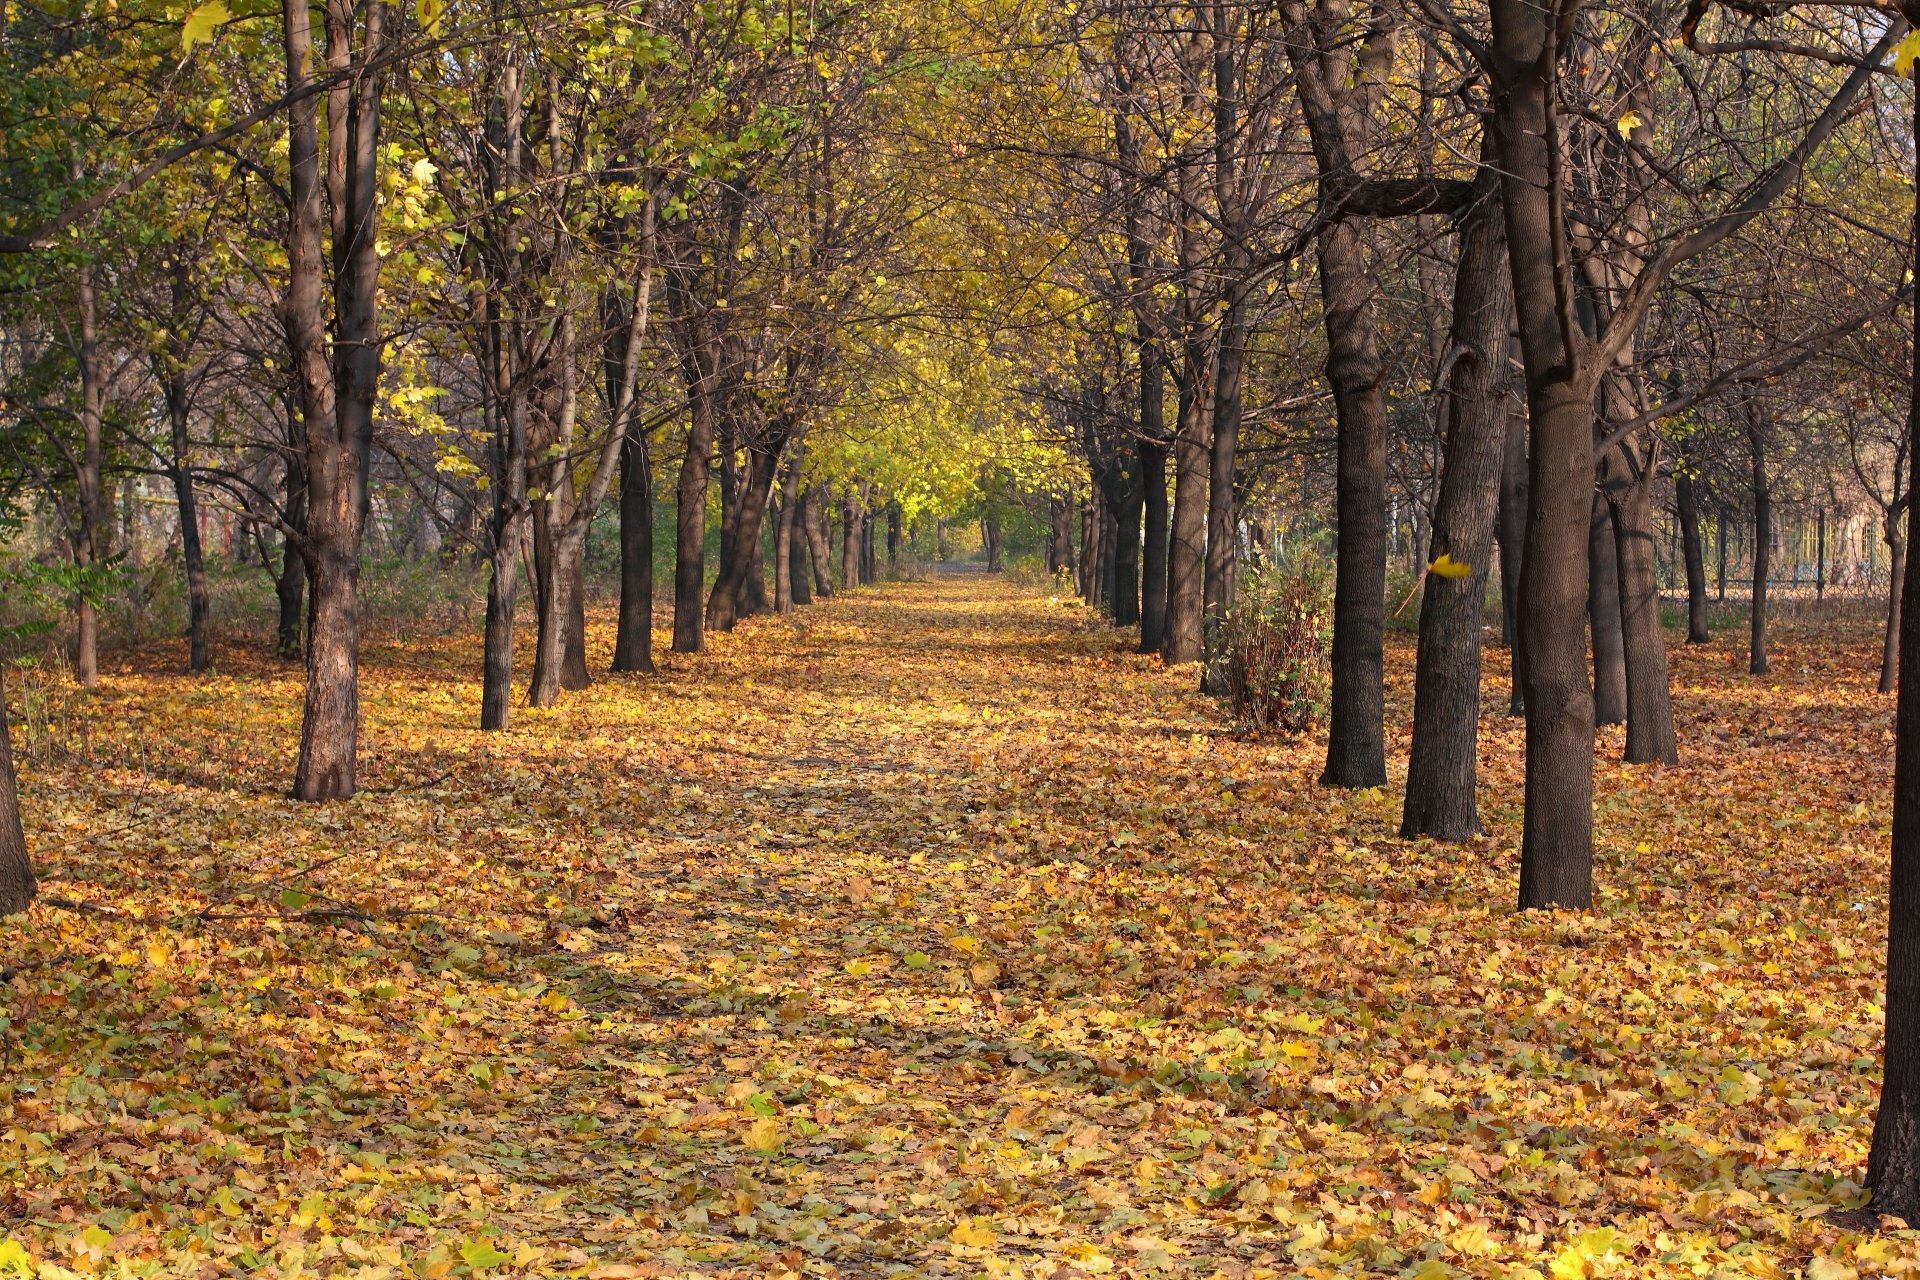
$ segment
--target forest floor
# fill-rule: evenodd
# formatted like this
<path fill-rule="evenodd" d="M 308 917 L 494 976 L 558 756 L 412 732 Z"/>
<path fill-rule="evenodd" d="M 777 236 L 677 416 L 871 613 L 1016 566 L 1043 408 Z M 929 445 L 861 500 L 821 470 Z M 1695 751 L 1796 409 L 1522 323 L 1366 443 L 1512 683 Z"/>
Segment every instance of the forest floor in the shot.
<path fill-rule="evenodd" d="M 750 623 L 655 677 L 611 677 L 496 736 L 476 732 L 478 644 L 466 635 L 369 646 L 363 795 L 311 808 L 284 800 L 298 730 L 298 670 L 229 650 L 217 677 L 171 675 L 172 650 L 120 655 L 92 698 L 47 698 L 21 728 L 30 843 L 45 874 L 42 904 L 0 927 L 0 1275 L 584 1276 L 1325 1276 L 1875 1275 L 1920 1267 L 1914 1233 L 1859 1236 L 1824 1215 L 1856 1204 L 1876 1090 L 1891 700 L 1872 693 L 1873 642 L 1784 632 L 1772 678 L 1748 678 L 1732 638 L 1674 653 L 1684 764 L 1664 770 L 1619 767 L 1619 730 L 1601 735 L 1597 909 L 1589 915 L 1515 915 L 1519 732 L 1490 679 L 1484 839 L 1462 848 L 1397 840 L 1398 791 L 1340 794 L 1315 786 L 1320 742 L 1243 741 L 1215 707 L 1072 604 L 980 575 L 945 575 Z M 1406 724 L 1411 645 L 1395 636 L 1389 715 Z M 589 652 L 604 666 L 611 629 L 600 619 Z"/>

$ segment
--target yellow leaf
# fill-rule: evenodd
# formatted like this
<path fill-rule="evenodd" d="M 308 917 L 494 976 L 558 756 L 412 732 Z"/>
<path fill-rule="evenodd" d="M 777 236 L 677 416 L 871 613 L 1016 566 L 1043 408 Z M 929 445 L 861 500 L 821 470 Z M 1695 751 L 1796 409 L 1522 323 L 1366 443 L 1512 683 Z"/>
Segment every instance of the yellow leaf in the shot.
<path fill-rule="evenodd" d="M 743 1138 L 744 1145 L 752 1152 L 771 1155 L 780 1149 L 785 1140 L 783 1127 L 778 1117 L 766 1116 L 756 1120 L 746 1128 Z"/>
<path fill-rule="evenodd" d="M 1645 122 L 1642 116 L 1636 110 L 1629 110 L 1618 118 L 1615 126 L 1620 135 L 1624 139 L 1630 138 L 1634 130 L 1642 126 Z"/>
<path fill-rule="evenodd" d="M 950 1236 L 956 1243 L 970 1247 L 985 1248 L 993 1246 L 997 1241 L 997 1234 L 986 1220 L 978 1218 L 964 1218 L 955 1223 Z"/>
<path fill-rule="evenodd" d="M 1897 74 L 1906 74 L 1920 58 L 1920 29 L 1909 33 L 1896 43 L 1892 55 L 1891 68 Z"/>
<path fill-rule="evenodd" d="M 1472 571 L 1472 566 L 1453 559 L 1449 553 L 1443 553 L 1428 565 L 1430 573 L 1444 578 L 1459 579 L 1467 577 Z"/>
<path fill-rule="evenodd" d="M 217 27 L 228 21 L 231 15 L 225 0 L 209 0 L 191 11 L 183 25 L 181 37 L 182 55 L 190 54 L 196 45 L 210 42 Z"/>
<path fill-rule="evenodd" d="M 438 35 L 445 16 L 447 0 L 417 0 L 416 14 L 420 27 L 430 35 Z"/>

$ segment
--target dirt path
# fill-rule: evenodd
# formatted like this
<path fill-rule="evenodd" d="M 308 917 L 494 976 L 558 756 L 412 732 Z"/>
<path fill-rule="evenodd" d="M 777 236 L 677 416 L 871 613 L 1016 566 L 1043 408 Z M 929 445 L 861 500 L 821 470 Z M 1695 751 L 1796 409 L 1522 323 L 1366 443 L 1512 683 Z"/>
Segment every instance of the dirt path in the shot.
<path fill-rule="evenodd" d="M 774 1274 L 1271 1275 L 1328 1272 L 1518 1275 L 1585 1248 L 1595 1270 L 1796 1264 L 1839 1245 L 1801 1210 L 1845 1197 L 1865 1140 L 1876 902 L 1859 884 L 1876 817 L 1841 797 L 1877 766 L 1843 756 L 1882 713 L 1831 670 L 1806 670 L 1778 706 L 1757 707 L 1706 657 L 1681 659 L 1702 763 L 1661 776 L 1603 770 L 1604 911 L 1587 920 L 1511 916 L 1511 728 L 1492 739 L 1494 836 L 1463 850 L 1393 840 L 1394 796 L 1330 794 L 1312 785 L 1317 745 L 1241 742 L 1222 734 L 1217 709 L 1077 609 L 981 575 L 944 574 L 749 625 L 653 678 L 612 678 L 499 736 L 472 731 L 477 658 L 466 640 L 376 651 L 367 699 L 371 794 L 327 810 L 282 801 L 298 691 L 281 668 L 236 666 L 206 683 L 123 670 L 27 773 L 34 842 L 58 904 L 0 928 L 12 982 L 0 1206 L 27 1255 L 68 1268 L 154 1263 L 159 1274 Z M 1782 776 L 1766 805 L 1723 804 L 1760 752 L 1784 747 L 1819 689 L 1830 758 Z"/>

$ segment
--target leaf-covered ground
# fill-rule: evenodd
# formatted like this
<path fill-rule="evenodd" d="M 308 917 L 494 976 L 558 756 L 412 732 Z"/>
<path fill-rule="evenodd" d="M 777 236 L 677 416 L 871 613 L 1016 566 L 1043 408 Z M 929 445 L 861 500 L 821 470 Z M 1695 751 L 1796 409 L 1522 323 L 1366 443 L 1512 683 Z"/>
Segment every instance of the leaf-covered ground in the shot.
<path fill-rule="evenodd" d="M 1870 692 L 1871 643 L 1786 643 L 1768 680 L 1747 678 L 1729 640 L 1674 656 L 1686 763 L 1664 771 L 1601 767 L 1599 907 L 1591 916 L 1515 916 L 1518 727 L 1489 716 L 1487 839 L 1463 848 L 1396 840 L 1397 795 L 1317 788 L 1317 744 L 1237 741 L 1211 705 L 1073 607 L 979 576 L 950 575 L 751 623 L 655 678 L 609 678 L 494 737 L 475 731 L 477 652 L 467 638 L 422 637 L 369 652 L 365 794 L 322 809 L 283 800 L 297 728 L 298 672 L 230 652 L 217 679 L 164 675 L 175 654 L 138 654 L 35 742 L 25 798 L 46 901 L 0 929 L 6 1019 L 0 1057 L 0 1275 L 726 1275 L 1321 1276 L 1876 1275 L 1920 1266 L 1911 1235 L 1851 1235 L 1824 1214 L 1855 1202 L 1875 1094 L 1890 702 Z M 1395 641 L 1393 720 L 1405 724 L 1409 653 Z"/>

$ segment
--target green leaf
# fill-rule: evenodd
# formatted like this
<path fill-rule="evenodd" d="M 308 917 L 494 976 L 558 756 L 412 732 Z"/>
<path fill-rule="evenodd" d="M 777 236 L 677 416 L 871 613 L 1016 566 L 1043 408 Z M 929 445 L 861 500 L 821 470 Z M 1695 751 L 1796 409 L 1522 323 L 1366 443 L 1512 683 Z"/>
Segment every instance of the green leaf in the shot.
<path fill-rule="evenodd" d="M 279 902 L 282 907 L 289 910 L 298 910 L 305 907 L 313 901 L 313 895 L 309 893 L 296 889 L 289 888 L 282 891 L 279 897 Z"/>
<path fill-rule="evenodd" d="M 231 15 L 225 0 L 209 0 L 191 11 L 182 27 L 181 44 L 183 56 L 191 53 L 197 45 L 210 42 L 216 29 L 230 19 Z"/>
<path fill-rule="evenodd" d="M 925 969 L 930 967 L 931 962 L 929 956 L 925 952 L 916 951 L 908 954 L 904 958 L 904 962 L 907 967 L 914 969 Z"/>
<path fill-rule="evenodd" d="M 769 1095 L 764 1092 L 758 1092 L 751 1095 L 747 1101 L 747 1108 L 754 1114 L 760 1116 L 772 1116 L 778 1114 L 778 1108 Z"/>
<path fill-rule="evenodd" d="M 461 1244 L 459 1252 L 464 1262 L 475 1271 L 497 1268 L 511 1262 L 511 1257 L 496 1250 L 489 1240 L 474 1240 Z"/>

